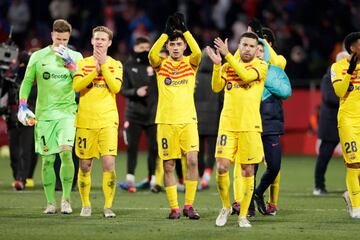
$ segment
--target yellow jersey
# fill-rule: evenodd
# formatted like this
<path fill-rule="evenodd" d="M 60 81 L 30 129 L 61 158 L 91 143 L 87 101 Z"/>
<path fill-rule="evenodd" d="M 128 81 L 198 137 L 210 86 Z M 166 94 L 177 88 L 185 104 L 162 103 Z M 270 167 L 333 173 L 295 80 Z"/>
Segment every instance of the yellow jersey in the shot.
<path fill-rule="evenodd" d="M 120 90 L 122 83 L 123 68 L 121 62 L 117 61 L 110 57 L 108 57 L 105 63 L 101 65 L 101 71 L 99 74 L 96 69 L 96 60 L 92 57 L 88 57 L 79 61 L 77 65 L 77 71 L 74 76 L 73 83 L 73 87 L 76 92 L 80 92 L 78 110 L 75 125 L 80 128 L 87 128 L 94 129 L 112 126 L 119 124 L 116 100 L 116 95 Z"/>
<path fill-rule="evenodd" d="M 197 117 L 194 100 L 195 78 L 201 59 L 201 50 L 190 32 L 186 31 L 183 35 L 192 52 L 190 56 L 185 56 L 179 61 L 173 61 L 170 57 L 164 58 L 160 58 L 159 55 L 161 49 L 169 37 L 165 34 L 162 34 L 152 47 L 149 53 L 149 60 L 151 65 L 155 70 L 157 75 L 158 91 L 158 101 L 157 112 L 155 122 L 165 124 L 174 124 L 197 123 Z"/>
<path fill-rule="evenodd" d="M 340 102 L 338 114 L 338 126 L 360 126 L 360 64 L 358 63 L 352 75 L 346 74 L 349 67 L 349 60 L 345 58 L 331 65 L 331 79 L 336 95 L 340 97 Z"/>
<path fill-rule="evenodd" d="M 212 88 L 214 92 L 219 92 L 224 88 L 224 104 L 220 118 L 219 130 L 236 131 L 249 131 L 262 132 L 262 125 L 260 113 L 260 105 L 266 76 L 268 68 L 268 64 L 260 59 L 256 58 L 247 63 L 241 62 L 229 53 L 224 58 L 228 61 L 223 66 L 215 64 L 213 69 L 212 82 Z"/>

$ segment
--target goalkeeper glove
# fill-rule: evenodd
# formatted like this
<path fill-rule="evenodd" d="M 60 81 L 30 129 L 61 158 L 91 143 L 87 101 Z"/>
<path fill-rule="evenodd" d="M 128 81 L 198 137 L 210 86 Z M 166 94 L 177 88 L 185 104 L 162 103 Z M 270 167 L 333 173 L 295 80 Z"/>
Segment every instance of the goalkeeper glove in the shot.
<path fill-rule="evenodd" d="M 174 17 L 173 16 L 169 16 L 167 19 L 165 26 L 164 33 L 166 33 L 169 37 L 176 29 L 176 22 Z"/>
<path fill-rule="evenodd" d="M 348 74 L 352 75 L 352 74 L 356 68 L 358 58 L 355 52 L 352 56 L 349 63 L 349 67 L 347 71 Z"/>
<path fill-rule="evenodd" d="M 264 38 L 262 30 L 262 26 L 259 20 L 255 18 L 249 23 L 250 28 L 251 26 L 252 31 L 258 35 L 258 37 L 263 39 Z"/>
<path fill-rule="evenodd" d="M 23 100 L 20 100 L 20 104 L 19 109 L 17 115 L 19 121 L 25 126 L 33 126 L 35 123 L 35 114 L 29 109 L 28 109 L 26 101 L 26 100 L 21 99 Z"/>
<path fill-rule="evenodd" d="M 175 18 L 177 24 L 176 24 L 179 30 L 181 30 L 184 34 L 184 32 L 188 31 L 188 29 L 185 23 L 185 19 L 184 14 L 178 12 L 174 14 L 174 18 Z"/>
<path fill-rule="evenodd" d="M 68 48 L 62 45 L 58 46 L 60 47 L 54 48 L 55 52 L 55 54 L 64 60 L 65 66 L 67 68 L 72 71 L 76 71 L 76 65 L 72 59 L 69 54 Z"/>

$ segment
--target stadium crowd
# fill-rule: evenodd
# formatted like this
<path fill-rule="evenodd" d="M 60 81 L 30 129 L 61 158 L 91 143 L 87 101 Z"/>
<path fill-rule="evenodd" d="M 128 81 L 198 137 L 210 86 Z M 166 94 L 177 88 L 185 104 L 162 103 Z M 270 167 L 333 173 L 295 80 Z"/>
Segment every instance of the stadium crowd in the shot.
<path fill-rule="evenodd" d="M 304 0 L 293 0 L 289 1 L 277 0 L 270 1 L 260 0 L 198 0 L 194 1 L 182 0 L 167 1 L 135 0 L 101 0 L 89 1 L 81 0 L 77 1 L 65 0 L 6 0 L 0 2 L 0 42 L 6 41 L 11 25 L 13 26 L 13 38 L 21 49 L 27 49 L 45 47 L 50 41 L 51 24 L 54 19 L 61 18 L 69 20 L 74 29 L 70 43 L 85 56 L 90 56 L 91 46 L 88 41 L 93 26 L 104 25 L 114 31 L 114 39 L 109 51 L 115 58 L 124 61 L 128 56 L 137 36 L 149 35 L 153 41 L 160 33 L 167 16 L 177 11 L 185 13 L 189 27 L 197 40 L 201 49 L 212 42 L 213 38 L 217 36 L 230 38 L 229 43 L 230 50 L 235 50 L 240 36 L 245 31 L 247 22 L 254 17 L 259 18 L 263 25 L 269 27 L 276 33 L 278 42 L 277 47 L 280 54 L 284 55 L 288 62 L 286 71 L 290 78 L 293 86 L 306 86 L 309 78 L 321 78 L 327 67 L 330 63 L 334 62 L 336 54 L 341 48 L 341 44 L 346 34 L 360 28 L 359 14 L 360 6 L 359 1 L 323 0 L 318 1 Z"/>

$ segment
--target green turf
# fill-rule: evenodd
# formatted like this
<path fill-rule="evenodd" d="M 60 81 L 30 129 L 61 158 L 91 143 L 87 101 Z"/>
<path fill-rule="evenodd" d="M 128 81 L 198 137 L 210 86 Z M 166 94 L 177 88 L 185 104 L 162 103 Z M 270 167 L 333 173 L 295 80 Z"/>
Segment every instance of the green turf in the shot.
<path fill-rule="evenodd" d="M 352 220 L 345 211 L 344 203 L 341 197 L 342 192 L 345 188 L 345 174 L 342 159 L 333 159 L 328 167 L 327 180 L 327 187 L 330 192 L 326 197 L 312 197 L 313 183 L 313 172 L 315 158 L 305 157 L 284 157 L 282 164 L 282 170 L 281 189 L 278 215 L 274 217 L 257 215 L 255 219 L 250 219 L 253 227 L 249 229 L 240 229 L 236 224 L 236 218 L 232 216 L 225 227 L 219 228 L 214 226 L 215 220 L 221 205 L 216 190 L 213 176 L 210 189 L 198 193 L 195 205 L 201 215 L 201 219 L 197 221 L 192 221 L 183 217 L 177 221 L 172 221 L 165 219 L 168 213 L 166 197 L 164 193 L 154 194 L 147 191 L 142 191 L 135 193 L 128 193 L 118 189 L 114 205 L 114 209 L 117 214 L 117 219 L 103 219 L 102 214 L 103 198 L 101 188 L 101 179 L 100 166 L 98 162 L 94 165 L 92 182 L 94 187 L 91 193 L 91 199 L 93 207 L 93 216 L 89 218 L 79 218 L 80 206 L 80 200 L 77 192 L 72 193 L 73 214 L 64 216 L 59 214 L 51 216 L 42 214 L 46 199 L 40 186 L 40 169 L 38 164 L 35 181 L 37 185 L 35 189 L 30 189 L 20 192 L 13 191 L 10 186 L 12 180 L 8 158 L 0 158 L 0 239 L 81 239 L 109 239 L 113 237 L 117 239 L 174 239 L 275 239 L 353 239 L 359 231 L 360 221 Z M 125 158 L 122 153 L 118 159 L 117 170 L 118 179 L 123 180 L 125 175 Z M 138 180 L 145 176 L 146 162 L 145 155 L 141 154 L 137 171 Z M 179 193 L 179 203 L 183 203 L 184 195 Z M 59 193 L 56 198 L 60 200 L 61 195 Z"/>

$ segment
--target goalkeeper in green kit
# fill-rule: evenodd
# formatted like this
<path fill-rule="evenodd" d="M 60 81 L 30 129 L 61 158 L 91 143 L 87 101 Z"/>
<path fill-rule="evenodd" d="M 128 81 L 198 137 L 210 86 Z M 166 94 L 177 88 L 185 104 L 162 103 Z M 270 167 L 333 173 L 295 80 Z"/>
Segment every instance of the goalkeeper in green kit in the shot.
<path fill-rule="evenodd" d="M 52 39 L 52 45 L 39 50 L 32 54 L 27 67 L 25 75 L 20 88 L 20 104 L 18 114 L 18 120 L 26 126 L 31 125 L 35 122 L 35 151 L 41 155 L 42 163 L 42 179 L 47 202 L 47 207 L 44 213 L 48 214 L 52 214 L 56 213 L 55 189 L 55 181 L 56 181 L 54 168 L 55 154 L 59 153 L 61 160 L 60 176 L 63 190 L 61 205 L 61 213 L 66 214 L 72 213 L 72 209 L 70 203 L 70 196 L 74 174 L 74 166 L 72 156 L 72 148 L 74 143 L 75 131 L 75 124 L 74 124 L 77 107 L 75 100 L 75 93 L 72 87 L 72 78 L 76 68 L 76 64 L 78 60 L 82 59 L 82 55 L 78 52 L 68 49 L 67 46 L 71 33 L 72 27 L 66 20 L 59 19 L 54 21 L 51 35 Z M 30 93 L 33 83 L 36 78 L 38 92 L 36 105 L 35 116 L 27 107 L 27 99 Z"/>

